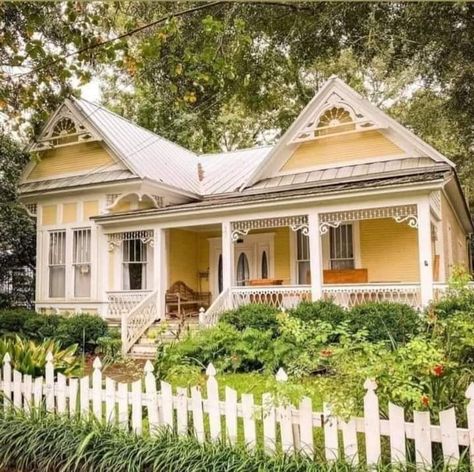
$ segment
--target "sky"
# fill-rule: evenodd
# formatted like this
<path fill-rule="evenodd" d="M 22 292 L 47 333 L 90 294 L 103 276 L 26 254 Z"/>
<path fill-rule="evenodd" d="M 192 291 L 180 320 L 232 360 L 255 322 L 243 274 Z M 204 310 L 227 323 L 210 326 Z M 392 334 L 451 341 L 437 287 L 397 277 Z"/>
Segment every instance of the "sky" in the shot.
<path fill-rule="evenodd" d="M 99 103 L 101 99 L 100 80 L 94 77 L 89 83 L 85 85 L 80 87 L 81 93 L 81 97 L 87 100 L 95 103 Z"/>

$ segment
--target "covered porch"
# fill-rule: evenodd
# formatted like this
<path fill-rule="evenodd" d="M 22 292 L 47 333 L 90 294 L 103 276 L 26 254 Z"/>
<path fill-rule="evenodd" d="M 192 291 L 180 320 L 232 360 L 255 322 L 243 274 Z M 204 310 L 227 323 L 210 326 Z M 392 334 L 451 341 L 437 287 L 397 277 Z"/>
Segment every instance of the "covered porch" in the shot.
<path fill-rule="evenodd" d="M 223 311 L 249 303 L 267 303 L 279 309 L 290 309 L 303 300 L 331 299 L 347 308 L 366 301 L 390 301 L 406 303 L 418 308 L 427 304 L 433 298 L 434 282 L 444 281 L 444 264 L 442 260 L 440 220 L 437 216 L 435 199 L 424 197 L 414 201 L 404 201 L 397 204 L 351 203 L 343 209 L 332 207 L 290 211 L 262 218 L 257 215 L 235 216 L 220 222 L 176 227 L 157 226 L 146 229 L 106 233 L 109 249 L 107 304 L 107 317 L 121 319 L 122 333 L 127 333 L 127 344 L 133 344 L 145 327 L 158 320 L 198 317 L 201 324 L 211 326 Z"/>

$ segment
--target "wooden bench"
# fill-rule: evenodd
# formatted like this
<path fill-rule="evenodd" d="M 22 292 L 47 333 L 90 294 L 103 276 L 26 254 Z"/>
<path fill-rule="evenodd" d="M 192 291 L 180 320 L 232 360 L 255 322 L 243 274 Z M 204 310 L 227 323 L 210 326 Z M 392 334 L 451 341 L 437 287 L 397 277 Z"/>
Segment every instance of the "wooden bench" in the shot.
<path fill-rule="evenodd" d="M 193 290 L 181 281 L 177 281 L 166 291 L 166 316 L 169 317 L 185 318 L 188 316 L 198 315 L 200 307 L 209 308 L 211 296 L 210 292 L 198 292 Z"/>

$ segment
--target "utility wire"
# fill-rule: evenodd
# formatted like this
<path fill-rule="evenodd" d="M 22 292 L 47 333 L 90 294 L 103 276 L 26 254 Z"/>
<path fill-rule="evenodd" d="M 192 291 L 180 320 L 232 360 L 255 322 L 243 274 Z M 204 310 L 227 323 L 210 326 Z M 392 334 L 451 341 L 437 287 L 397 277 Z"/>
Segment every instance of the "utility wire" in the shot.
<path fill-rule="evenodd" d="M 38 72 L 39 71 L 54 65 L 63 60 L 68 58 L 106 45 L 116 41 L 135 34 L 149 28 L 165 22 L 170 19 L 212 7 L 226 2 L 224 0 L 220 0 L 209 3 L 173 13 L 164 16 L 150 23 L 137 28 L 110 39 L 88 46 L 67 54 L 48 63 L 36 67 L 30 71 L 14 74 L 13 77 L 21 77 Z"/>

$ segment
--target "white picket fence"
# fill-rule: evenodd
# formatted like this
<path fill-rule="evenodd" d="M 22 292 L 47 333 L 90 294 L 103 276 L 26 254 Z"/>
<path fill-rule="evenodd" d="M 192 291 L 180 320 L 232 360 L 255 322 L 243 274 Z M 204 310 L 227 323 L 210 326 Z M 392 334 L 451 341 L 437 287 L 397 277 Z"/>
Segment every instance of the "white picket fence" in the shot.
<path fill-rule="evenodd" d="M 193 434 L 199 442 L 222 440 L 231 445 L 244 442 L 249 449 L 262 446 L 268 454 L 284 451 L 289 454 L 298 451 L 320 461 L 323 457 L 329 462 L 342 458 L 354 465 L 363 462 L 370 466 L 381 462 L 383 438 L 388 438 L 390 459 L 393 464 L 407 464 L 407 447 L 410 442 L 414 444 L 415 462 L 419 469 L 431 468 L 433 460 L 433 443 L 440 443 L 445 466 L 455 466 L 464 454 L 474 467 L 474 382 L 467 391 L 466 396 L 469 400 L 467 408 L 468 428 L 457 428 L 454 408 L 439 413 L 440 425 L 431 425 L 429 412 L 413 412 L 413 422 L 406 422 L 403 408 L 390 403 L 387 419 L 381 419 L 375 381 L 369 380 L 365 382 L 364 416 L 346 420 L 332 416 L 330 405 L 325 403 L 322 411 L 314 411 L 310 398 L 303 398 L 297 408 L 288 404 L 275 405 L 271 393 L 263 394 L 260 403 L 256 403 L 253 394 L 242 394 L 239 401 L 237 391 L 225 386 L 224 398 L 220 397 L 215 368 L 210 364 L 207 370 L 207 399 L 198 387 L 173 389 L 169 383 L 161 381 L 159 391 L 151 362 L 146 363 L 144 378 L 129 384 L 119 383 L 102 375 L 100 359 L 94 360 L 92 377 L 68 378 L 59 373 L 55 374 L 52 356 L 48 356 L 45 378 L 33 378 L 12 369 L 8 353 L 4 358 L 0 386 L 5 410 L 14 407 L 27 410 L 42 406 L 52 413 L 87 416 L 93 415 L 101 421 L 114 423 L 139 435 L 146 431 L 153 434 L 163 428 L 168 428 L 180 435 Z M 281 369 L 276 376 L 277 381 L 285 382 L 288 376 Z"/>

